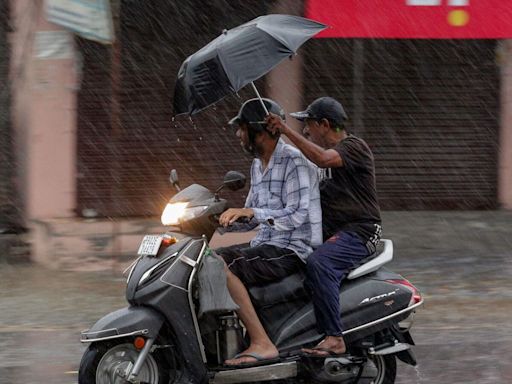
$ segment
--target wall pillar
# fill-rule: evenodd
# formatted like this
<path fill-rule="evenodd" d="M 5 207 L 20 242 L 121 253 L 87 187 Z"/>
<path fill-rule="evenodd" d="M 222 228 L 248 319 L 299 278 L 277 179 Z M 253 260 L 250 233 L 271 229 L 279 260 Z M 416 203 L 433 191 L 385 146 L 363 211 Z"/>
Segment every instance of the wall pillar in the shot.
<path fill-rule="evenodd" d="M 13 127 L 19 176 L 18 183 L 26 220 L 70 217 L 74 216 L 76 186 L 76 115 L 77 75 L 73 35 L 60 27 L 45 21 L 44 2 L 33 0 L 11 0 L 11 16 L 13 31 L 10 36 L 12 49 L 11 75 L 13 110 Z"/>
<path fill-rule="evenodd" d="M 303 61 L 301 52 L 302 46 L 292 60 L 285 60 L 282 62 L 267 75 L 266 92 L 268 97 L 278 102 L 284 109 L 287 115 L 288 113 L 303 110 L 311 100 L 307 101 L 305 106 L 303 98 L 302 69 Z M 303 1 L 291 0 L 280 0 L 269 13 L 280 14 L 288 14 L 292 15 L 303 16 Z M 297 120 L 287 116 L 287 124 L 294 129 L 298 130 L 302 130 L 302 123 Z"/>
<path fill-rule="evenodd" d="M 498 173 L 498 200 L 501 207 L 508 210 L 512 210 L 512 40 L 505 40 L 501 42 L 500 52 L 501 60 L 501 99 L 500 118 L 499 162 Z"/>

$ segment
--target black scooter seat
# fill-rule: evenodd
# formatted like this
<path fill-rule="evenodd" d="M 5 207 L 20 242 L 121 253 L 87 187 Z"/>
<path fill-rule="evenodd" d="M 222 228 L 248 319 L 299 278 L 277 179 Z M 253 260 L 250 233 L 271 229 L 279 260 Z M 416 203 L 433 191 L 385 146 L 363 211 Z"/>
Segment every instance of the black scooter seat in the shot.
<path fill-rule="evenodd" d="M 304 286 L 304 278 L 305 276 L 303 272 L 299 272 L 276 282 L 262 286 L 253 286 L 249 288 L 249 292 L 255 307 L 260 308 L 266 306 L 271 306 L 279 303 L 292 301 L 294 300 L 306 298 L 308 296 Z"/>
<path fill-rule="evenodd" d="M 266 306 L 270 306 L 284 302 L 287 302 L 300 299 L 307 299 L 308 295 L 306 289 L 304 288 L 305 272 L 301 271 L 276 282 L 260 286 L 253 286 L 248 289 L 250 295 L 252 299 L 253 305 L 257 308 L 261 308 Z M 363 259 L 354 269 L 370 261 L 378 256 L 381 252 L 376 252 Z"/>

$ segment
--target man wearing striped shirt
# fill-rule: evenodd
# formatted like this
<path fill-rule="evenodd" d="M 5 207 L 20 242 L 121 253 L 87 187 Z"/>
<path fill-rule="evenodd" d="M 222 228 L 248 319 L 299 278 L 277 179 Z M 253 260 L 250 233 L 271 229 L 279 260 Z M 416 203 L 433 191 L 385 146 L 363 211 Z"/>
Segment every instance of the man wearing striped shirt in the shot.
<path fill-rule="evenodd" d="M 238 245 L 215 250 L 226 261 L 228 288 L 232 297 L 240 307 L 239 314 L 249 334 L 251 343 L 248 349 L 242 352 L 233 359 L 225 361 L 229 365 L 247 364 L 278 357 L 278 351 L 269 338 L 260 322 L 244 285 L 260 285 L 279 280 L 302 269 L 309 254 L 322 243 L 322 232 L 320 198 L 316 168 L 295 148 L 287 144 L 276 134 L 268 132 L 264 120 L 266 114 L 259 99 L 253 99 L 244 103 L 236 117 L 229 122 L 238 128 L 237 133 L 243 148 L 255 156 L 251 169 L 251 186 L 244 208 L 229 209 L 220 216 L 220 224 L 233 230 L 247 230 L 258 227 L 257 234 L 250 244 Z M 268 99 L 263 99 L 268 111 L 284 117 L 284 113 L 278 104 Z M 251 221 L 244 224 L 235 221 L 244 216 Z"/>

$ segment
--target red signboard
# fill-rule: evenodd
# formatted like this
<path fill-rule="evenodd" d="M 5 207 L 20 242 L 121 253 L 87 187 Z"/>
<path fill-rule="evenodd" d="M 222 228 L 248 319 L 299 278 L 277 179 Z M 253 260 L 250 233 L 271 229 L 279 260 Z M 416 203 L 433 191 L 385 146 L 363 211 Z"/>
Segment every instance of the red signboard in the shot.
<path fill-rule="evenodd" d="M 306 17 L 326 24 L 330 26 L 317 37 L 354 37 L 389 38 L 488 38 L 493 39 L 512 38 L 512 0 L 308 0 L 306 6 Z"/>

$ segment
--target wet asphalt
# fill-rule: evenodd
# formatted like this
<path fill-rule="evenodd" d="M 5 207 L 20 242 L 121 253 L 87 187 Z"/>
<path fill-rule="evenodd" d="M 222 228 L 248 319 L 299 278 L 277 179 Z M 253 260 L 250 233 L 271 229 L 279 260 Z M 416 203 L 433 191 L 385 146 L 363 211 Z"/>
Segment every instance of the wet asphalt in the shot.
<path fill-rule="evenodd" d="M 388 267 L 406 277 L 419 288 L 425 299 L 425 305 L 417 313 L 412 335 L 417 344 L 414 349 L 419 364 L 415 368 L 399 362 L 397 383 L 505 384 L 512 383 L 512 223 L 512 214 L 504 212 L 386 212 L 384 216 L 384 237 L 394 239 L 396 257 Z M 80 331 L 89 327 L 100 317 L 111 311 L 125 306 L 124 295 L 125 282 L 120 270 L 102 273 L 52 271 L 33 264 L 13 264 L 0 258 L 0 384 L 76 384 L 79 361 L 85 348 L 79 341 Z"/>

